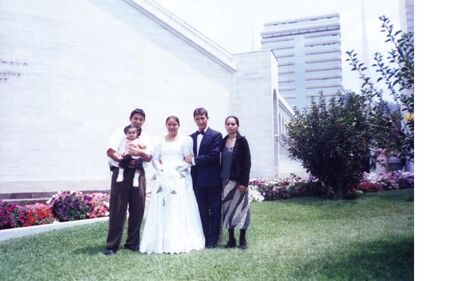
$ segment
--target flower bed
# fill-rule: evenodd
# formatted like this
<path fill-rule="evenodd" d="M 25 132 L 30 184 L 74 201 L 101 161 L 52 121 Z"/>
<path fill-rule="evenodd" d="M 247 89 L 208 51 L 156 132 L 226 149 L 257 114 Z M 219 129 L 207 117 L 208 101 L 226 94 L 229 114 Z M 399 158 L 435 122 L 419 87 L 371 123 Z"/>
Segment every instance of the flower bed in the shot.
<path fill-rule="evenodd" d="M 23 227 L 35 225 L 49 224 L 55 221 L 55 218 L 50 207 L 48 205 L 41 203 L 37 203 L 33 205 L 26 205 L 25 207 L 29 210 L 25 221 L 23 225 L 22 224 Z"/>
<path fill-rule="evenodd" d="M 398 171 L 394 171 L 378 176 L 374 173 L 365 173 L 363 179 L 359 185 L 354 189 L 366 192 L 374 192 L 388 190 L 393 190 L 409 188 L 414 188 L 414 174 L 410 172 Z"/>
<path fill-rule="evenodd" d="M 249 186 L 249 200 L 258 202 L 265 200 L 273 200 L 284 199 L 292 197 L 307 196 L 323 196 L 330 195 L 331 189 L 325 186 L 315 178 L 311 177 L 304 179 L 292 175 L 290 178 L 278 179 L 280 178 L 270 179 L 258 179 L 250 181 Z M 374 173 L 365 173 L 361 182 L 353 189 L 365 192 L 372 192 L 397 189 L 414 188 L 414 174 L 410 172 L 396 171 L 379 176 Z"/>
<path fill-rule="evenodd" d="M 107 216 L 109 215 L 109 196 L 105 193 L 85 193 L 74 191 L 60 191 L 49 199 L 47 203 L 52 209 L 53 213 L 59 221 L 70 221 L 89 218 L 93 218 Z"/>
<path fill-rule="evenodd" d="M 51 208 L 46 204 L 38 203 L 31 205 L 21 206 L 15 203 L 9 203 L 4 201 L 0 201 L 0 229 L 4 229 L 37 225 L 52 223 L 55 219 L 52 212 Z"/>
<path fill-rule="evenodd" d="M 88 193 L 84 195 L 83 199 L 89 207 L 90 209 L 89 213 L 87 214 L 88 218 L 93 218 L 109 216 L 109 200 L 110 198 L 108 194 L 104 193 Z"/>
<path fill-rule="evenodd" d="M 305 179 L 294 176 L 289 177 L 291 178 L 287 178 L 279 179 L 281 178 L 269 179 L 258 179 L 250 181 L 249 186 L 250 201 L 256 201 L 284 199 L 292 197 L 307 196 L 319 196 L 329 194 L 329 189 L 323 186 L 316 178 L 312 177 Z"/>
<path fill-rule="evenodd" d="M 15 203 L 11 203 L 0 200 L 0 229 L 4 229 L 46 224 L 52 223 L 56 220 L 62 222 L 91 218 L 104 217 L 109 215 L 109 195 L 105 193 L 88 193 L 69 191 L 61 191 L 54 195 L 48 200 L 46 204 L 38 203 L 31 205 L 21 206 Z"/>
<path fill-rule="evenodd" d="M 54 195 L 48 200 L 47 204 L 37 203 L 33 205 L 21 206 L 17 204 L 5 202 L 0 200 L 0 229 L 22 227 L 52 223 L 56 220 L 62 222 L 91 218 L 104 217 L 109 216 L 109 195 L 105 193 L 87 193 L 71 191 L 61 191 Z M 320 196 L 329 194 L 330 190 L 314 177 L 310 177 L 306 179 L 294 176 L 289 178 L 279 179 L 258 179 L 250 181 L 249 186 L 249 199 L 253 202 L 267 201 L 303 196 Z M 396 171 L 379 176 L 372 173 L 365 173 L 362 181 L 354 189 L 365 192 L 373 192 L 397 189 L 414 188 L 414 174 L 410 172 Z"/>

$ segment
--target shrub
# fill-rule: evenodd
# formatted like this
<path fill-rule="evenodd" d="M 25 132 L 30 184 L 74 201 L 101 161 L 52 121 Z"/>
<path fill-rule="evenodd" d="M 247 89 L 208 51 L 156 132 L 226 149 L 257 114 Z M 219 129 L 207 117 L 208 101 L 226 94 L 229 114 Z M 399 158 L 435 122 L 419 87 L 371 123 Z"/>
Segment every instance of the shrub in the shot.
<path fill-rule="evenodd" d="M 105 193 L 88 193 L 86 194 L 85 194 L 83 199 L 85 203 L 89 206 L 90 210 L 88 214 L 87 215 L 89 218 L 104 217 L 109 215 L 109 195 Z"/>
<path fill-rule="evenodd" d="M 264 196 L 261 193 L 256 186 L 252 185 L 250 185 L 248 186 L 249 198 L 250 202 L 260 202 L 264 200 Z"/>
<path fill-rule="evenodd" d="M 377 77 L 370 77 L 365 64 L 359 60 L 358 55 L 353 51 L 347 51 L 348 58 L 346 59 L 354 71 L 358 72 L 359 77 L 362 81 L 361 94 L 369 100 L 369 105 L 368 118 L 370 122 L 371 143 L 374 148 L 385 148 L 401 159 L 403 163 L 414 160 L 414 34 L 400 31 L 395 31 L 393 26 L 387 17 L 381 15 L 381 31 L 386 34 L 386 43 L 389 44 L 390 50 L 385 54 L 375 53 L 373 57 L 374 61 L 372 66 Z"/>
<path fill-rule="evenodd" d="M 396 171 L 392 173 L 393 180 L 394 179 L 397 183 L 399 188 L 402 189 L 409 188 L 413 188 L 414 186 L 414 174 L 411 172 L 400 171 Z"/>
<path fill-rule="evenodd" d="M 414 188 L 414 174 L 410 172 L 398 171 L 394 171 L 378 176 L 374 173 L 364 173 L 364 176 L 362 180 L 354 189 L 359 190 L 366 192 L 373 192 L 389 190 L 397 189 Z"/>
<path fill-rule="evenodd" d="M 84 219 L 88 218 L 91 208 L 84 200 L 84 195 L 82 192 L 68 191 L 60 191 L 49 199 L 48 204 L 52 210 L 54 215 L 60 222 L 69 221 Z"/>
<path fill-rule="evenodd" d="M 4 229 L 22 227 L 44 224 L 52 223 L 54 221 L 54 217 L 52 213 L 51 208 L 45 204 L 39 203 L 33 205 L 21 206 L 15 203 L 9 203 L 4 201 L 0 201 L 0 229 Z"/>
<path fill-rule="evenodd" d="M 0 201 L 0 229 L 5 229 L 10 228 L 21 227 L 24 223 L 26 221 L 26 217 L 28 212 L 27 208 L 14 203 L 10 203 L 5 201 Z"/>
<path fill-rule="evenodd" d="M 305 168 L 324 185 L 332 188 L 334 198 L 344 198 L 350 194 L 352 187 L 359 183 L 367 166 L 368 161 L 370 136 L 368 132 L 368 123 L 365 115 L 367 98 L 351 93 L 327 100 L 322 95 L 318 101 L 312 100 L 310 108 L 305 108 L 302 112 L 296 111 L 294 118 L 287 126 L 287 135 L 283 139 L 288 145 L 289 154 L 291 158 L 300 160 Z"/>
<path fill-rule="evenodd" d="M 321 96 L 318 102 L 312 100 L 310 108 L 306 108 L 302 113 L 297 110 L 293 119 L 287 126 L 287 135 L 284 139 L 288 146 L 290 157 L 301 161 L 305 168 L 327 186 L 332 187 L 335 198 L 343 198 L 352 194 L 352 187 L 360 183 L 364 171 L 368 170 L 367 165 L 371 149 L 384 148 L 401 158 L 403 163 L 414 160 L 414 37 L 412 33 L 404 34 L 400 31 L 395 32 L 393 26 L 388 18 L 380 17 L 382 24 L 382 32 L 386 33 L 387 38 L 386 42 L 393 46 L 386 56 L 376 52 L 374 57 L 375 61 L 373 65 L 378 77 L 375 81 L 367 75 L 367 68 L 359 60 L 357 54 L 352 51 L 347 52 L 349 61 L 353 71 L 357 71 L 363 83 L 360 95 L 356 95 L 351 91 L 327 101 Z M 396 189 L 396 183 L 389 178 L 385 178 L 376 183 L 381 187 L 371 187 L 368 182 L 364 188 Z M 386 87 L 390 98 L 393 102 L 388 101 L 382 87 Z M 377 83 L 384 84 L 380 87 Z"/>
<path fill-rule="evenodd" d="M 249 184 L 249 196 L 251 201 L 269 201 L 304 196 L 325 196 L 329 197 L 333 195 L 333 191 L 313 176 L 305 179 L 293 175 L 289 178 L 277 178 L 269 179 L 265 178 L 252 180 Z M 414 188 L 414 174 L 410 172 L 398 171 L 387 173 L 379 177 L 374 173 L 365 173 L 361 181 L 353 188 L 349 194 L 349 198 L 356 198 L 354 191 L 373 192 L 397 189 Z"/>
<path fill-rule="evenodd" d="M 48 200 L 47 204 L 39 203 L 32 205 L 21 206 L 15 203 L 10 203 L 0 200 L 0 229 L 4 229 L 37 225 L 48 224 L 57 220 L 62 222 L 90 218 L 109 216 L 109 195 L 105 193 L 87 193 L 68 191 L 62 191 L 54 195 Z"/>
<path fill-rule="evenodd" d="M 325 185 L 317 179 L 315 177 L 311 177 L 306 181 L 304 181 L 300 183 L 301 188 L 301 192 L 298 196 L 325 196 L 329 197 L 332 196 L 333 192 L 331 188 Z"/>
<path fill-rule="evenodd" d="M 37 203 L 33 205 L 27 205 L 25 206 L 28 210 L 25 221 L 23 225 L 24 226 L 40 225 L 45 224 L 49 224 L 55 221 L 55 218 L 52 212 L 52 211 L 51 207 L 45 204 L 41 203 Z"/>
<path fill-rule="evenodd" d="M 299 178 L 301 177 L 291 176 L 290 178 L 286 178 L 282 179 L 278 178 L 272 179 L 257 179 L 250 181 L 249 186 L 249 190 L 252 192 L 257 192 L 262 196 L 263 200 L 252 200 L 255 201 L 260 201 L 265 200 L 269 201 L 294 197 L 305 196 L 320 196 L 328 194 L 329 189 L 324 187 L 316 178 L 312 177 L 305 179 Z"/>
<path fill-rule="evenodd" d="M 264 200 L 274 200 L 284 198 L 289 198 L 289 193 L 287 187 L 291 186 L 295 184 L 295 182 L 289 179 L 258 179 L 252 180 L 249 184 L 250 188 L 258 190 L 260 194 L 264 197 Z"/>
<path fill-rule="evenodd" d="M 51 197 L 47 203 L 55 216 L 60 221 L 68 221 L 91 218 L 103 217 L 109 215 L 109 195 L 105 193 L 87 193 L 71 191 L 61 191 Z"/>

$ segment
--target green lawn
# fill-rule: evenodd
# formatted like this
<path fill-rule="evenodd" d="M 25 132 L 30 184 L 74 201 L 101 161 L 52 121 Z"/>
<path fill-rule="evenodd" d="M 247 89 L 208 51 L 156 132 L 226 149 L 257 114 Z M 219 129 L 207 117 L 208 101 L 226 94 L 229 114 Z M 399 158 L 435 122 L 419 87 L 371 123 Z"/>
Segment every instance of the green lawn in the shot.
<path fill-rule="evenodd" d="M 0 280 L 359 280 L 413 280 L 413 257 L 414 231 L 413 202 L 409 200 L 412 190 L 402 190 L 363 195 L 359 199 L 351 201 L 331 201 L 324 199 L 308 197 L 269 202 L 253 203 L 252 208 L 253 225 L 248 234 L 249 249 L 245 251 L 238 249 L 229 250 L 222 247 L 178 255 L 147 255 L 121 250 L 115 256 L 109 257 L 100 254 L 104 247 L 107 231 L 107 223 L 99 223 L 13 240 L 0 244 Z"/>

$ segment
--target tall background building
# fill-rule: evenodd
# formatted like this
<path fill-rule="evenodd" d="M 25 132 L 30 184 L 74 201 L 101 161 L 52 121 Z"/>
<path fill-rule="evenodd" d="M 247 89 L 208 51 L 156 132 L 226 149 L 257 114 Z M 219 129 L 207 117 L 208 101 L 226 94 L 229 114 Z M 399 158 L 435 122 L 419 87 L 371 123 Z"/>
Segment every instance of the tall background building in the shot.
<path fill-rule="evenodd" d="M 400 13 L 401 27 L 404 32 L 414 32 L 414 1 L 412 0 L 401 0 L 399 1 L 400 7 L 399 9 Z"/>
<path fill-rule="evenodd" d="M 342 89 L 341 44 L 340 23 L 339 14 L 330 14 L 321 16 L 280 21 L 265 23 L 263 32 L 261 32 L 262 42 L 261 40 L 262 50 L 271 50 L 278 61 L 279 83 L 279 92 L 287 101 L 291 106 L 295 106 L 299 109 L 309 105 L 309 98 L 321 94 L 328 96 L 336 95 Z"/>
<path fill-rule="evenodd" d="M 401 28 L 403 32 L 409 32 L 414 33 L 414 1 L 412 0 L 401 0 L 399 1 L 400 5 L 399 11 L 400 15 L 400 18 Z M 409 171 L 414 171 L 414 162 L 410 161 L 407 161 L 406 166 L 406 170 Z M 404 90 L 409 94 L 410 95 L 414 94 L 413 89 Z"/>

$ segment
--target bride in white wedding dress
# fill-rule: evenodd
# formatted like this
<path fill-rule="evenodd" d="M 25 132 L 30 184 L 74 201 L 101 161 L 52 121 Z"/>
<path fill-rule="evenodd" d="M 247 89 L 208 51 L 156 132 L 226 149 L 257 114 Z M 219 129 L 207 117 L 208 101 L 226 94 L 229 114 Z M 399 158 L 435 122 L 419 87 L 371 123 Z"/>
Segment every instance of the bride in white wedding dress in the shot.
<path fill-rule="evenodd" d="M 195 196 L 192 185 L 192 180 L 190 172 L 190 164 L 183 159 L 192 157 L 193 153 L 193 146 L 192 139 L 187 136 L 178 136 L 179 120 L 176 116 L 169 116 L 166 120 L 166 125 L 168 134 L 155 148 L 152 162 L 156 170 L 155 179 L 151 187 L 151 195 L 148 208 L 146 213 L 145 224 L 139 249 L 141 253 L 170 253 L 170 254 L 187 252 L 204 248 L 205 242 L 201 221 Z"/>

